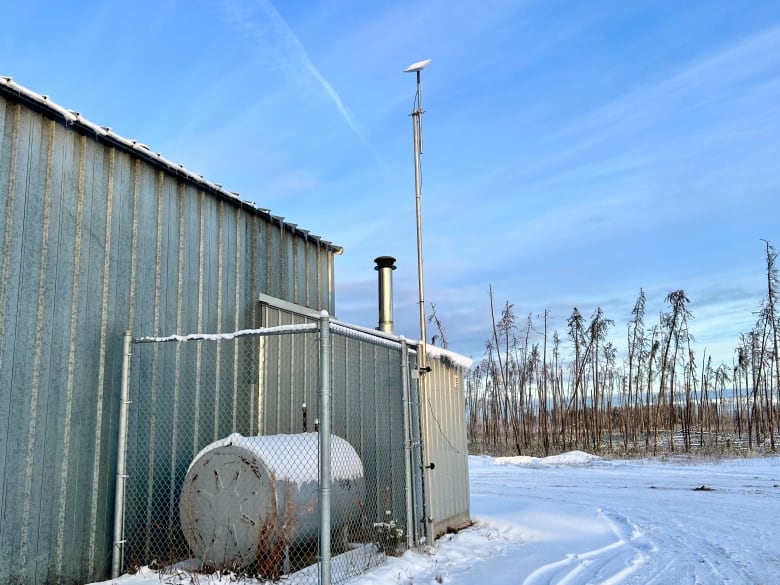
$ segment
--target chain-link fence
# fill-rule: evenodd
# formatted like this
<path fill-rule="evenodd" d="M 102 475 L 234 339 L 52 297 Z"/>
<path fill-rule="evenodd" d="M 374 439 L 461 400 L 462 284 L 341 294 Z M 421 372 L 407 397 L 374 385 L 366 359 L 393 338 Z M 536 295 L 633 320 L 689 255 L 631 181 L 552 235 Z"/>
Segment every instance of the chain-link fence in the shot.
<path fill-rule="evenodd" d="M 230 571 L 243 575 L 297 583 L 318 583 L 323 571 L 331 571 L 335 583 L 378 564 L 386 554 L 397 554 L 418 542 L 425 528 L 416 388 L 409 363 L 415 356 L 403 344 L 333 324 L 320 325 L 314 322 L 220 335 L 133 339 L 128 363 L 126 471 L 120 471 L 124 503 L 123 530 L 116 542 L 124 571 L 146 565 L 165 570 Z M 330 457 L 323 460 L 321 446 L 330 443 Z M 330 475 L 331 481 L 320 483 L 320 475 Z"/>

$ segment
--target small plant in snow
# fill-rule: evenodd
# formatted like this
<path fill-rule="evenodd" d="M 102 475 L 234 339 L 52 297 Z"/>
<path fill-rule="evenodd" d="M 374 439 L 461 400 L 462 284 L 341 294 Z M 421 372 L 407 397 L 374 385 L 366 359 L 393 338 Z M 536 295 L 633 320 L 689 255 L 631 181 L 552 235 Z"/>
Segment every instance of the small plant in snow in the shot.
<path fill-rule="evenodd" d="M 395 555 L 399 554 L 403 542 L 404 532 L 402 527 L 398 525 L 397 521 L 393 519 L 391 511 L 387 510 L 385 512 L 386 519 L 382 522 L 375 522 L 373 526 L 376 532 L 376 542 L 381 552 L 391 555 Z"/>

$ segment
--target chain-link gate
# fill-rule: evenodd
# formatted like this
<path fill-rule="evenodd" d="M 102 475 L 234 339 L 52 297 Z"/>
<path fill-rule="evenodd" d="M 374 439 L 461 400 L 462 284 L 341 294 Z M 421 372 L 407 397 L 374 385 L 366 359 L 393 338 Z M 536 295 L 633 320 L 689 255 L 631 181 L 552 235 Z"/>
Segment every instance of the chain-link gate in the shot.
<path fill-rule="evenodd" d="M 146 565 L 163 570 L 230 571 L 241 575 L 299 583 L 338 582 L 378 564 L 386 554 L 397 554 L 420 541 L 424 515 L 416 386 L 409 373 L 410 352 L 405 345 L 333 324 L 325 317 L 321 321 L 227 334 L 140 338 L 127 341 L 126 398 L 126 441 L 118 482 L 117 569 L 131 570 Z M 332 481 L 320 483 L 321 471 Z"/>

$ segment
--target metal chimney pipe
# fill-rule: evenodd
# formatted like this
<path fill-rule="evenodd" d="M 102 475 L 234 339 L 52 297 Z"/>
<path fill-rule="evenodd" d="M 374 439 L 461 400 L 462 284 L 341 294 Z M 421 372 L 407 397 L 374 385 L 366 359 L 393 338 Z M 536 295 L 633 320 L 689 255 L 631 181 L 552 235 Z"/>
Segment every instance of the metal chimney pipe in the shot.
<path fill-rule="evenodd" d="M 396 259 L 389 256 L 382 256 L 373 260 L 376 264 L 375 268 L 378 272 L 378 293 L 379 323 L 377 329 L 384 332 L 393 333 L 393 327 L 392 285 L 392 271 L 396 269 L 395 263 Z"/>

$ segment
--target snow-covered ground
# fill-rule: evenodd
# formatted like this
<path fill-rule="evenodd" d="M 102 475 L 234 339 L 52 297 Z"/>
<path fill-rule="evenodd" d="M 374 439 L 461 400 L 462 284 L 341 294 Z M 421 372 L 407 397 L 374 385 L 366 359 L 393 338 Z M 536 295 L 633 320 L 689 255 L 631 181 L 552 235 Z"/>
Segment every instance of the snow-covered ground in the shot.
<path fill-rule="evenodd" d="M 361 585 L 386 583 L 419 584 L 437 583 L 480 584 L 638 584 L 780 584 L 780 459 L 729 460 L 716 463 L 663 462 L 655 460 L 607 462 L 577 452 L 541 460 L 524 457 L 495 459 L 484 457 L 470 457 L 472 516 L 478 522 L 474 528 L 443 539 L 432 556 L 408 553 L 354 582 Z"/>
<path fill-rule="evenodd" d="M 773 458 L 694 462 L 683 459 L 623 461 L 604 461 L 579 451 L 545 459 L 470 457 L 472 516 L 477 523 L 471 528 L 442 538 L 429 554 L 409 552 L 352 581 L 350 585 L 450 583 L 468 585 L 506 584 L 539 585 L 543 584 L 576 585 L 755 584 L 780 584 L 780 459 Z M 159 585 L 161 576 L 151 572 L 121 579 L 121 585 Z"/>

